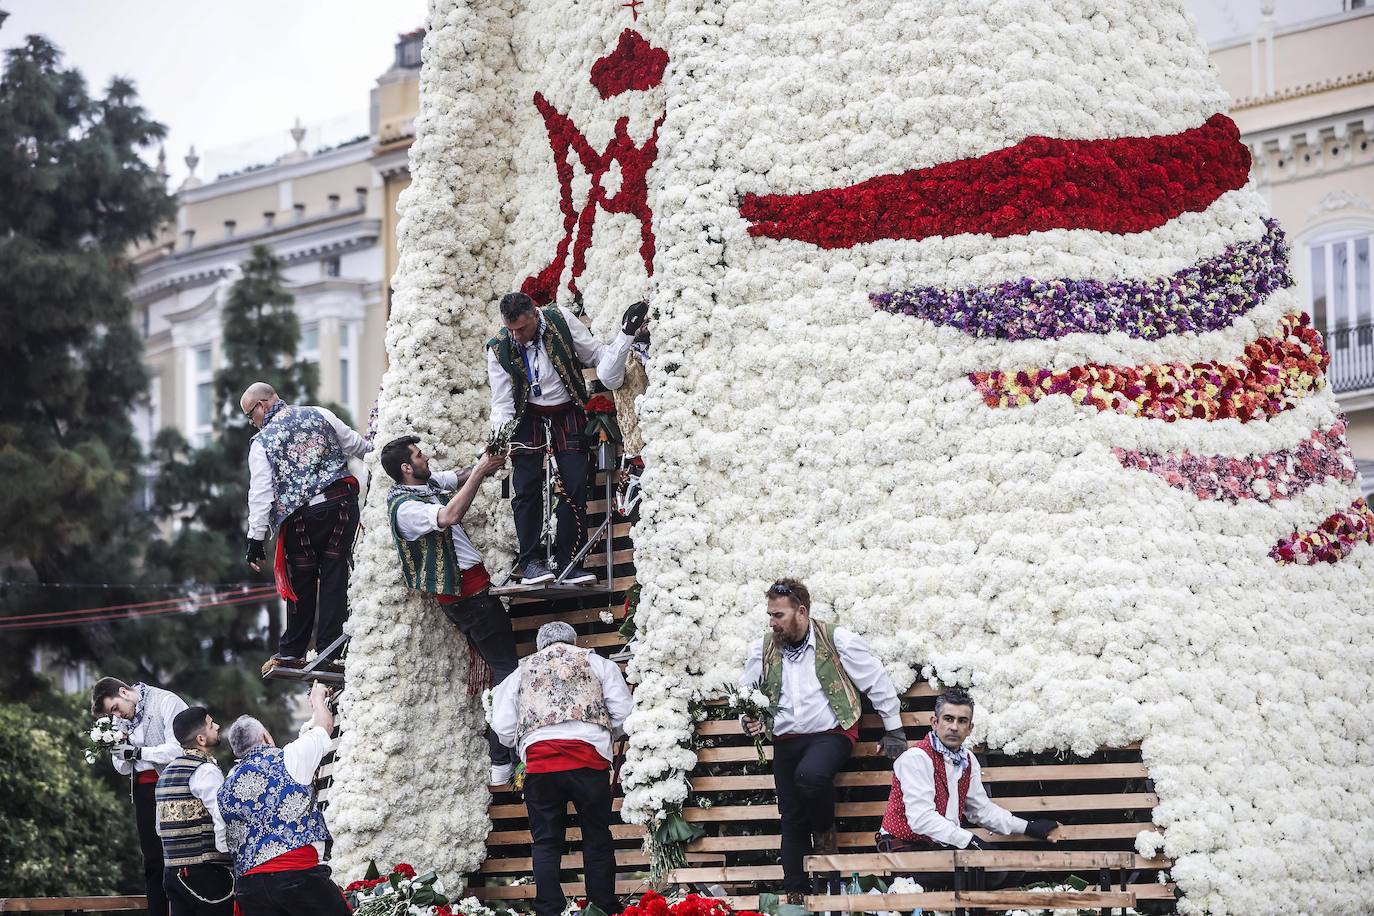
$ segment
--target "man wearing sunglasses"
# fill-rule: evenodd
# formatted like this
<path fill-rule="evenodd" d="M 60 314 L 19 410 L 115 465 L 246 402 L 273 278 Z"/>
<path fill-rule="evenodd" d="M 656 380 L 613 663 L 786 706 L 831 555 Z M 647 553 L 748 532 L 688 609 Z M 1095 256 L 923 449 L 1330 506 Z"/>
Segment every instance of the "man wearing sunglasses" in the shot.
<path fill-rule="evenodd" d="M 266 558 L 265 541 L 270 532 L 278 532 L 274 566 L 278 591 L 288 604 L 287 623 L 274 656 L 263 665 L 263 674 L 280 665 L 300 668 L 313 634 L 317 651 L 327 649 L 341 634 L 347 614 L 347 588 L 353 545 L 359 523 L 358 480 L 348 472 L 347 459 L 364 457 L 373 445 L 323 407 L 288 405 L 266 382 L 256 382 L 245 391 L 239 404 L 252 425 L 261 431 L 252 438 L 249 454 L 250 477 L 246 563 L 256 572 Z M 326 667 L 342 671 L 340 663 L 331 661 Z"/>
<path fill-rule="evenodd" d="M 811 600 L 808 588 L 795 578 L 778 579 L 766 592 L 770 633 L 752 645 L 740 683 L 746 690 L 757 686 L 770 699 L 771 725 L 745 716 L 741 721 L 748 735 L 768 734 L 774 745 L 773 771 L 781 821 L 781 854 L 787 903 L 801 904 L 809 886 L 803 857 L 837 853 L 835 776 L 851 755 L 857 739 L 862 693 L 867 694 L 886 729 L 878 748 L 888 759 L 895 759 L 907 750 L 897 689 L 862 637 L 847 629 L 809 618 Z"/>

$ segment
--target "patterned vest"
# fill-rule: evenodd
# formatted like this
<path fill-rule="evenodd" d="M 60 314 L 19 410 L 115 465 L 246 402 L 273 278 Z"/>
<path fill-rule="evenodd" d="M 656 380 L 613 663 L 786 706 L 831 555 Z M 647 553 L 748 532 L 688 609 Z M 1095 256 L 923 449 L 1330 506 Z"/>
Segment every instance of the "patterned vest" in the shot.
<path fill-rule="evenodd" d="M 584 722 L 611 730 L 611 723 L 600 681 L 588 658 L 588 651 L 566 643 L 556 643 L 520 661 L 521 677 L 518 701 L 517 728 L 517 747 L 525 736 L 536 729 L 572 721 Z"/>
<path fill-rule="evenodd" d="M 579 407 L 585 409 L 589 396 L 582 371 L 583 367 L 576 357 L 570 329 L 558 306 L 549 306 L 540 310 L 543 320 L 543 344 L 560 379 Z M 499 363 L 512 378 L 516 424 L 523 418 L 529 397 L 530 383 L 519 346 L 510 335 L 509 330 L 503 327 L 485 346 L 496 354 Z"/>
<path fill-rule="evenodd" d="M 456 556 L 451 533 L 446 529 L 438 529 L 413 540 L 400 537 L 397 520 L 398 509 L 406 502 L 415 501 L 433 504 L 440 502 L 439 492 L 430 487 L 423 488 L 395 485 L 388 491 L 388 509 L 393 539 L 400 557 L 403 577 L 409 587 L 426 593 L 456 596 L 461 595 L 462 573 Z"/>
<path fill-rule="evenodd" d="M 218 765 L 204 750 L 188 750 L 165 766 L 156 784 L 155 799 L 165 866 L 176 867 L 208 863 L 228 864 L 231 857 L 216 850 L 213 819 L 202 801 L 191 793 L 190 782 L 193 774 L 204 764 Z"/>
<path fill-rule="evenodd" d="M 228 846 L 234 858 L 234 871 L 237 876 L 275 857 L 317 842 L 331 842 L 331 837 L 323 816 L 316 806 L 312 785 L 297 783 L 286 770 L 282 749 L 261 745 L 253 749 L 233 767 L 217 796 L 226 828 Z"/>
<path fill-rule="evenodd" d="M 274 494 L 270 520 L 274 532 L 285 519 L 335 482 L 347 474 L 347 463 L 335 430 L 317 409 L 310 407 L 294 407 L 281 402 L 280 408 L 268 414 L 264 428 L 253 439 L 262 445 L 272 469 Z"/>
<path fill-rule="evenodd" d="M 885 832 L 902 840 L 931 843 L 935 841 L 912 830 L 908 821 L 900 781 L 894 777 L 888 802 L 881 826 Z M 930 757 L 934 772 L 934 809 L 941 817 L 945 817 L 949 796 L 949 788 L 944 758 L 932 745 L 933 732 L 929 732 L 912 750 L 918 749 Z M 971 759 L 964 769 L 957 784 L 957 825 L 962 825 L 973 766 Z"/>
<path fill-rule="evenodd" d="M 819 684 L 842 729 L 848 729 L 858 721 L 861 709 L 861 698 L 858 690 L 844 670 L 834 639 L 834 625 L 813 619 L 812 624 L 815 642 L 815 666 Z M 763 691 L 769 699 L 772 710 L 776 712 L 780 703 L 782 686 L 782 651 L 770 631 L 764 638 L 762 649 L 762 667 Z"/>
<path fill-rule="evenodd" d="M 145 714 L 134 729 L 138 734 L 138 740 L 143 747 L 155 747 L 165 743 L 171 738 L 166 733 L 164 717 L 153 711 Z M 140 683 L 135 686 L 143 691 L 145 709 L 155 707 L 160 710 L 170 692 L 150 685 Z M 161 764 L 153 764 L 154 770 L 161 773 L 166 766 Z"/>

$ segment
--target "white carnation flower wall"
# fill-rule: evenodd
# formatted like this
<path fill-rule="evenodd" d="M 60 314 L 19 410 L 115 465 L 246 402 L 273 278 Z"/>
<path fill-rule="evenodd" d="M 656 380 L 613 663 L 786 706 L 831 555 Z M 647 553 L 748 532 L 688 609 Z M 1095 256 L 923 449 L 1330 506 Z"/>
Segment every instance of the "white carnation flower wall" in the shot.
<path fill-rule="evenodd" d="M 968 231 L 882 236 L 901 208 L 879 220 L 877 237 L 831 245 L 749 232 L 748 195 L 803 195 L 991 155 L 1042 136 L 1065 142 L 1190 137 L 1228 106 L 1180 3 L 971 0 L 870 4 L 847 0 L 436 4 L 426 45 L 420 121 L 406 198 L 379 441 L 414 430 L 455 463 L 474 452 L 486 431 L 485 341 L 500 294 L 535 276 L 566 305 L 580 288 L 596 332 L 608 339 L 622 307 L 649 292 L 657 314 L 648 388 L 638 403 L 648 466 L 643 516 L 634 533 L 642 596 L 624 816 L 644 823 L 687 798 L 689 700 L 735 680 L 748 642 L 763 630 L 761 591 L 778 574 L 803 576 L 830 616 L 866 636 L 901 687 L 922 676 L 974 687 L 980 739 L 1009 752 L 1055 749 L 1072 755 L 1139 740 L 1161 801 L 1140 849 L 1170 854 L 1187 913 L 1356 912 L 1374 895 L 1373 856 L 1370 545 L 1358 542 L 1336 563 L 1276 562 L 1274 545 L 1349 507 L 1358 495 L 1334 400 L 1299 354 L 1259 412 L 1169 418 L 1075 401 L 1070 392 L 986 400 L 972 373 L 1068 373 L 1076 368 L 1234 363 L 1281 330 L 1300 305 L 1284 283 L 1270 283 L 1215 321 L 1152 335 L 1133 325 L 987 336 L 927 314 L 876 312 L 872 295 L 1053 281 L 1146 284 L 1216 262 L 1211 282 L 1234 282 L 1236 258 L 1269 234 L 1263 199 L 1242 183 L 1147 226 L 1119 229 L 1072 223 L 999 235 Z M 371 494 L 356 580 L 343 758 L 332 820 L 355 861 L 386 847 L 450 871 L 472 867 L 485 826 L 478 708 L 449 683 L 462 680 L 464 649 L 443 620 L 401 591 L 378 491 Z M 1188 453 L 1214 463 L 1276 453 L 1282 481 L 1202 497 L 1174 471 L 1128 464 Z M 491 557 L 513 541 L 507 506 L 486 496 L 468 528 Z M 563 187 L 575 222 L 562 270 L 546 272 L 566 236 Z M 644 211 L 652 212 L 652 274 L 642 255 Z M 580 219 L 588 195 L 602 194 L 587 238 Z M 568 144 L 566 175 L 553 167 L 559 137 Z M 1301 452 L 1312 436 L 1329 436 L 1325 453 Z M 1219 160 L 1194 171 L 1203 178 L 1226 171 Z"/>

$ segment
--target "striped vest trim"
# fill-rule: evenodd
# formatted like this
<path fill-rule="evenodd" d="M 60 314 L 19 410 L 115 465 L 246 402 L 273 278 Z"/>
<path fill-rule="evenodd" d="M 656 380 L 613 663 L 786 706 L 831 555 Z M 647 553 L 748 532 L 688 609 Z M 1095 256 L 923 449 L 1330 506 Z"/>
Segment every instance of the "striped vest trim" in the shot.
<path fill-rule="evenodd" d="M 198 750 L 191 750 L 167 764 L 159 778 L 155 790 L 155 798 L 164 863 L 168 868 L 208 863 L 228 864 L 231 857 L 216 850 L 213 819 L 202 801 L 190 792 L 190 782 L 193 775 L 202 765 L 217 765 L 206 752 Z"/>
<path fill-rule="evenodd" d="M 413 540 L 406 540 L 400 536 L 397 520 L 398 509 L 408 501 L 428 503 L 438 502 L 438 496 L 427 497 L 413 488 L 397 486 L 392 488 L 388 495 L 388 510 L 392 534 L 400 559 L 403 578 L 410 588 L 432 594 L 460 596 L 462 592 L 462 574 L 456 556 L 451 533 L 445 529 L 436 530 Z"/>

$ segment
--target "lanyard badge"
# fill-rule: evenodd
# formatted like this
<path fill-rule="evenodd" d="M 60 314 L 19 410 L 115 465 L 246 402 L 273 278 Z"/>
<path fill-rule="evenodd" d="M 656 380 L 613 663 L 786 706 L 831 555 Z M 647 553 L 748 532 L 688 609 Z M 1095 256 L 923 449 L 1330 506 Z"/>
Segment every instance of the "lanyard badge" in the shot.
<path fill-rule="evenodd" d="M 539 397 L 543 394 L 540 382 L 539 362 L 536 355 L 535 359 L 531 360 L 530 355 L 530 349 L 538 347 L 538 337 L 529 344 L 522 346 L 521 350 L 527 377 L 531 385 L 530 393 L 532 397 Z"/>

